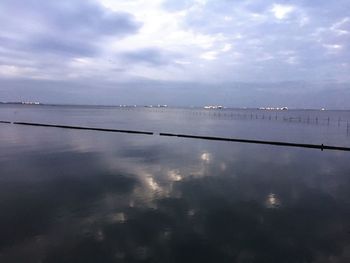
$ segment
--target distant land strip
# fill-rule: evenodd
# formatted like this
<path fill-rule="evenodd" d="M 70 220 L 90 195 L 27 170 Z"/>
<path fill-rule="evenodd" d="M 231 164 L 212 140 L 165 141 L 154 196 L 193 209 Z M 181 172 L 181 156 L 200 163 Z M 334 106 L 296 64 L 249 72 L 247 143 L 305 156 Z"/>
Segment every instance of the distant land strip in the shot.
<path fill-rule="evenodd" d="M 159 136 L 176 137 L 183 138 L 200 139 L 204 140 L 221 141 L 238 142 L 243 143 L 260 144 L 291 147 L 307 148 L 325 150 L 329 150 L 350 151 L 350 147 L 331 146 L 322 144 L 320 145 L 316 144 L 294 143 L 275 141 L 256 140 L 244 139 L 231 138 L 219 137 L 206 136 L 194 135 L 181 134 L 169 133 L 159 133 Z M 110 129 L 104 128 L 99 128 L 79 126 L 62 125 L 50 124 L 37 123 L 21 122 L 12 122 L 13 124 L 30 126 L 49 127 L 68 129 L 85 130 L 108 132 L 129 133 L 133 134 L 158 135 L 152 132 L 131 130 Z M 0 121 L 2 123 L 11 124 L 11 121 Z"/>

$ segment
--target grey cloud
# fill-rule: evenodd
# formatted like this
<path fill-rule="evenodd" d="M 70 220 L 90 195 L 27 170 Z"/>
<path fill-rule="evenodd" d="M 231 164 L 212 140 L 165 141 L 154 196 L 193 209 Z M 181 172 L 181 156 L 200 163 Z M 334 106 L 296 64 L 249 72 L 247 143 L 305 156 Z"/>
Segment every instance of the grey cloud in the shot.
<path fill-rule="evenodd" d="M 96 46 L 91 43 L 77 40 L 75 39 L 62 39 L 59 37 L 51 36 L 53 37 L 41 37 L 34 40 L 25 47 L 29 51 L 40 52 L 48 52 L 52 54 L 63 55 L 71 55 L 90 56 L 94 55 L 98 52 Z"/>
<path fill-rule="evenodd" d="M 236 106 L 250 106 L 257 102 L 268 101 L 272 92 L 268 91 L 268 85 L 260 87 L 267 92 L 263 94 L 255 88 L 258 84 L 242 85 L 230 84 L 239 81 L 256 83 L 268 81 L 319 81 L 332 78 L 335 84 L 340 81 L 349 81 L 350 34 L 345 33 L 341 34 L 332 28 L 336 23 L 349 16 L 350 2 L 346 0 L 333 1 L 317 0 L 276 1 L 272 0 L 225 0 L 221 1 L 209 0 L 203 4 L 188 0 L 167 0 L 162 7 L 169 12 L 185 10 L 184 16 L 177 16 L 175 32 L 159 32 L 164 34 L 169 33 L 190 32 L 188 38 L 195 40 L 193 44 L 187 38 L 170 44 L 165 40 L 166 47 L 157 46 L 153 43 L 135 43 L 134 39 L 127 39 L 128 47 L 120 43 L 107 50 L 105 43 L 112 39 L 116 41 L 121 38 L 141 34 L 140 39 L 148 39 L 144 32 L 137 30 L 143 25 L 131 15 L 124 12 L 112 12 L 94 1 L 80 0 L 45 1 L 41 0 L 2 0 L 0 4 L 0 61 L 2 65 L 19 66 L 19 71 L 33 68 L 33 77 L 42 76 L 55 79 L 81 78 L 79 84 L 38 82 L 32 85 L 23 80 L 11 85 L 13 91 L 1 86 L 0 93 L 8 97 L 4 91 L 10 91 L 14 101 L 18 93 L 27 96 L 31 93 L 44 101 L 51 96 L 62 101 L 92 103 L 97 99 L 101 103 L 110 101 L 110 92 L 122 97 L 118 103 L 149 104 L 166 103 L 170 105 L 177 99 L 184 105 L 212 103 L 211 98 L 217 98 L 217 104 L 227 104 L 229 97 L 233 104 L 242 103 Z M 328 103 L 320 94 L 331 86 L 305 85 L 305 97 L 295 95 L 295 106 L 307 106 L 307 103 L 316 103 L 312 98 L 318 98 L 323 104 Z M 164 79 L 171 75 L 181 79 L 191 80 L 195 83 L 165 83 L 141 81 L 136 83 L 136 76 L 142 69 L 153 68 L 151 78 Z M 270 10 L 274 4 L 291 5 L 296 7 L 285 19 L 277 19 Z M 282 102 L 289 102 L 288 94 L 293 87 L 282 82 L 279 86 L 279 94 L 274 97 Z M 127 80 L 130 84 L 113 83 L 106 89 L 101 88 L 101 75 L 118 81 Z M 348 93 L 342 96 L 342 91 L 332 91 L 333 101 L 330 106 L 339 104 L 334 102 L 337 95 L 349 99 Z M 216 88 L 204 84 L 206 80 L 227 83 Z M 350 21 L 338 26 L 338 30 L 350 31 Z M 206 60 L 200 55 L 210 52 L 217 55 L 211 60 Z M 149 90 L 158 94 L 158 101 L 147 95 Z M 177 60 L 184 60 L 184 64 L 172 64 Z M 304 25 L 300 22 L 305 16 L 308 20 Z M 171 26 L 164 25 L 164 29 L 173 30 Z M 76 60 L 75 57 L 90 57 Z M 226 46 L 230 46 L 227 51 L 222 49 Z M 136 91 L 141 98 L 135 98 Z M 341 100 L 343 105 L 347 105 L 345 100 Z M 141 68 L 133 68 L 140 64 Z"/>
<path fill-rule="evenodd" d="M 118 12 L 118 13 L 105 10 L 100 6 L 91 2 L 86 2 L 78 1 L 71 3 L 71 1 L 62 5 L 62 1 L 47 7 L 54 15 L 47 20 L 53 27 L 66 32 L 78 33 L 82 35 L 90 35 L 94 36 L 97 32 L 98 35 L 106 35 L 121 36 L 134 33 L 138 30 L 140 24 L 133 20 L 132 16 L 125 13 Z"/>
<path fill-rule="evenodd" d="M 174 54 L 171 54 L 156 48 L 145 48 L 147 49 L 143 49 L 127 52 L 126 52 L 120 55 L 121 59 L 129 63 L 142 63 L 150 65 L 157 66 L 168 64 Z"/>
<path fill-rule="evenodd" d="M 71 1 L 66 0 L 58 1 L 30 0 L 23 1 L 15 0 L 5 0 L 1 3 L 4 16 L 21 16 L 20 19 L 16 20 L 16 23 L 29 23 L 34 22 L 33 25 L 39 26 L 39 23 L 45 23 L 44 26 L 61 31 L 61 33 L 67 33 L 71 32 L 78 33 L 82 35 L 86 35 L 90 33 L 101 35 L 121 35 L 135 33 L 141 25 L 134 20 L 132 16 L 129 14 L 121 12 L 112 12 L 104 8 L 96 2 L 92 1 L 75 0 Z M 5 24 L 2 26 L 9 26 Z M 32 28 L 34 31 L 34 26 Z"/>
<path fill-rule="evenodd" d="M 5 47 L 9 48 L 10 43 L 14 49 L 38 52 L 42 51 L 68 55 L 85 55 L 90 56 L 98 52 L 98 47 L 94 44 L 99 42 L 102 38 L 107 36 L 120 37 L 130 34 L 135 34 L 141 25 L 130 14 L 119 12 L 118 13 L 107 10 L 95 2 L 79 0 L 71 1 L 65 0 L 61 1 L 27 0 L 29 1 L 10 0 L 6 0 L 1 3 L 0 15 L 4 18 L 1 19 L 0 34 L 4 34 L 3 38 L 9 35 L 7 43 Z M 16 20 L 12 19 L 13 16 L 19 16 Z"/>

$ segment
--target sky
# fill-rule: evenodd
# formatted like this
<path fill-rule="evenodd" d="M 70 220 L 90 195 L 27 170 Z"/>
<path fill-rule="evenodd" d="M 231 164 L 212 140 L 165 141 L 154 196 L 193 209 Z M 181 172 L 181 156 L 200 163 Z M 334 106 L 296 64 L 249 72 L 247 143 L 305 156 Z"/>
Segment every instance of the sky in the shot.
<path fill-rule="evenodd" d="M 349 108 L 350 94 L 350 0 L 306 0 L 285 1 L 259 0 L 53 0 L 0 0 L 0 101 L 38 101 L 50 103 L 97 104 L 166 104 L 174 106 L 197 106 L 209 104 L 220 104 L 233 107 L 252 107 L 269 106 Z"/>

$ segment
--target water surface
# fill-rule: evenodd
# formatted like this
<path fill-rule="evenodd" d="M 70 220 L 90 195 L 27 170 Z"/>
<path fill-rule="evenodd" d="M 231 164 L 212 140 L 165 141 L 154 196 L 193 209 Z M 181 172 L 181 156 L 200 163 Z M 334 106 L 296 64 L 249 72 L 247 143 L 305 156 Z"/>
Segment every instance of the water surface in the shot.
<path fill-rule="evenodd" d="M 0 124 L 0 262 L 267 262 L 350 262 L 350 156 L 348 152 L 290 148 L 272 146 L 208 141 L 141 135 L 120 134 Z M 205 132 L 230 136 L 237 135 L 253 138 L 275 138 L 301 141 L 310 140 L 319 141 L 327 140 L 341 146 L 349 143 L 346 132 L 332 117 L 331 122 L 307 123 L 294 119 L 270 120 L 266 112 L 263 120 L 251 118 L 252 112 L 226 112 L 226 116 L 211 115 L 198 110 L 164 110 L 160 112 L 154 109 L 123 110 L 117 109 L 44 108 L 4 107 L 0 115 L 11 120 L 60 122 L 120 128 L 133 127 L 157 131 L 171 129 L 201 134 Z M 348 114 L 341 112 L 343 120 Z"/>

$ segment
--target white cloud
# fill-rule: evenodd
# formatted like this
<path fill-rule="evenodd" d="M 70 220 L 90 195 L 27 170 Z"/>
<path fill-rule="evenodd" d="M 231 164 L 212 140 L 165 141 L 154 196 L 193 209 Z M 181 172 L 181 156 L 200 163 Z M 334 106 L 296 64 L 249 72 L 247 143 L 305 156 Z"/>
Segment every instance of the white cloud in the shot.
<path fill-rule="evenodd" d="M 339 36 L 346 35 L 350 34 L 350 32 L 344 28 L 347 25 L 345 24 L 350 24 L 350 18 L 348 17 L 346 17 L 342 19 L 331 25 L 330 30 L 334 32 L 335 34 Z"/>
<path fill-rule="evenodd" d="M 288 18 L 288 17 L 295 9 L 295 7 L 288 5 L 274 4 L 271 9 L 271 11 L 277 19 L 282 20 Z"/>
<path fill-rule="evenodd" d="M 219 70 L 223 81 L 235 81 L 237 76 L 243 80 L 259 80 L 266 73 L 277 79 L 299 78 L 298 72 L 294 72 L 288 64 L 296 65 L 308 69 L 321 67 L 321 62 L 313 67 L 304 64 L 327 59 L 321 70 L 327 71 L 329 65 L 343 62 L 346 57 L 350 18 L 347 14 L 339 14 L 330 8 L 329 13 L 331 17 L 319 18 L 320 7 L 307 5 L 300 1 L 292 2 L 258 3 L 252 0 L 246 1 L 237 1 L 234 6 L 226 1 L 187 0 L 182 3 L 173 2 L 175 8 L 164 5 L 165 0 L 91 0 L 100 2 L 102 13 L 110 14 L 114 12 L 125 14 L 136 26 L 132 34 L 127 34 L 122 38 L 113 34 L 104 35 L 96 41 L 93 36 L 73 43 L 72 38 L 64 36 L 58 38 L 63 42 L 46 40 L 46 45 L 57 49 L 61 52 L 70 51 L 70 43 L 76 52 L 63 59 L 57 59 L 60 55 L 42 52 L 42 46 L 37 45 L 37 53 L 33 54 L 31 46 L 26 46 L 26 39 L 37 39 L 35 34 L 21 34 L 33 25 L 37 31 L 50 30 L 51 35 L 62 36 L 55 31 L 55 24 L 37 23 L 36 18 L 32 22 L 29 16 L 24 19 L 11 21 L 11 17 L 7 16 L 7 20 L 14 25 L 10 31 L 3 24 L 0 28 L 0 63 L 7 66 L 1 66 L 1 74 L 9 76 L 27 76 L 48 75 L 55 79 L 74 78 L 94 78 L 112 81 L 129 80 L 143 78 L 162 80 L 216 81 Z M 124 63 L 122 54 L 134 54 L 134 59 L 129 59 L 128 63 Z M 83 16 L 76 19 L 73 15 L 71 19 L 78 24 L 84 24 Z M 344 55 L 341 62 L 333 55 L 340 52 Z M 65 21 L 57 20 L 58 26 L 66 26 Z M 155 51 L 148 54 L 136 53 L 143 50 Z M 282 54 L 283 50 L 295 50 L 295 52 Z M 327 3 L 331 8 L 335 4 Z M 315 45 L 315 52 L 310 48 Z M 9 3 L 16 0 L 5 0 Z M 78 4 L 77 10 L 82 10 Z M 231 72 L 240 72 L 235 75 Z"/>
<path fill-rule="evenodd" d="M 207 51 L 209 52 L 205 52 L 200 55 L 200 58 L 206 60 L 216 60 L 218 55 L 218 52 L 216 51 Z"/>
<path fill-rule="evenodd" d="M 232 45 L 228 43 L 225 43 L 223 47 L 221 49 L 217 50 L 212 50 L 205 52 L 201 53 L 199 57 L 199 58 L 210 61 L 212 60 L 216 60 L 220 54 L 221 53 L 226 53 L 232 50 Z"/>
<path fill-rule="evenodd" d="M 291 56 L 287 58 L 286 63 L 292 65 L 298 64 L 298 58 L 294 56 Z"/>
<path fill-rule="evenodd" d="M 265 54 L 261 54 L 257 59 L 257 61 L 262 62 L 271 60 L 275 58 L 274 56 L 268 53 L 263 53 Z"/>
<path fill-rule="evenodd" d="M 23 69 L 19 67 L 11 65 L 0 65 L 0 74 L 4 76 L 17 76 L 23 73 L 24 73 Z"/>
<path fill-rule="evenodd" d="M 175 63 L 177 64 L 184 65 L 188 65 L 192 63 L 190 61 L 182 60 L 175 60 Z"/>
<path fill-rule="evenodd" d="M 267 16 L 263 14 L 259 13 L 250 13 L 249 15 L 251 20 L 258 22 L 262 22 L 266 20 L 267 18 Z"/>
<path fill-rule="evenodd" d="M 103 4 L 114 11 L 122 9 L 124 11 L 132 13 L 136 18 L 142 21 L 143 25 L 138 34 L 124 39 L 115 41 L 112 45 L 112 49 L 116 50 L 141 48 L 149 46 L 159 47 L 177 52 L 192 52 L 196 49 L 209 49 L 221 42 L 225 40 L 222 34 L 207 34 L 193 30 L 184 27 L 183 22 L 189 14 L 189 12 L 195 12 L 199 10 L 191 8 L 185 10 L 170 12 L 162 8 L 162 1 L 157 0 L 153 1 L 138 0 L 132 1 L 120 0 L 122 1 L 101 0 Z M 198 1 L 194 2 L 194 7 L 205 5 L 206 1 Z"/>
<path fill-rule="evenodd" d="M 303 14 L 305 15 L 301 15 L 299 19 L 299 26 L 302 27 L 308 24 L 309 24 L 310 20 L 310 19 L 307 15 Z"/>
<path fill-rule="evenodd" d="M 203 6 L 207 4 L 207 0 L 194 0 L 194 3 L 198 3 L 196 4 Z"/>
<path fill-rule="evenodd" d="M 323 47 L 327 49 L 330 53 L 336 53 L 340 51 L 343 47 L 342 45 L 338 44 L 323 44 Z"/>
<path fill-rule="evenodd" d="M 223 52 L 227 52 L 231 50 L 232 49 L 232 45 L 228 43 L 227 42 L 221 50 Z"/>

